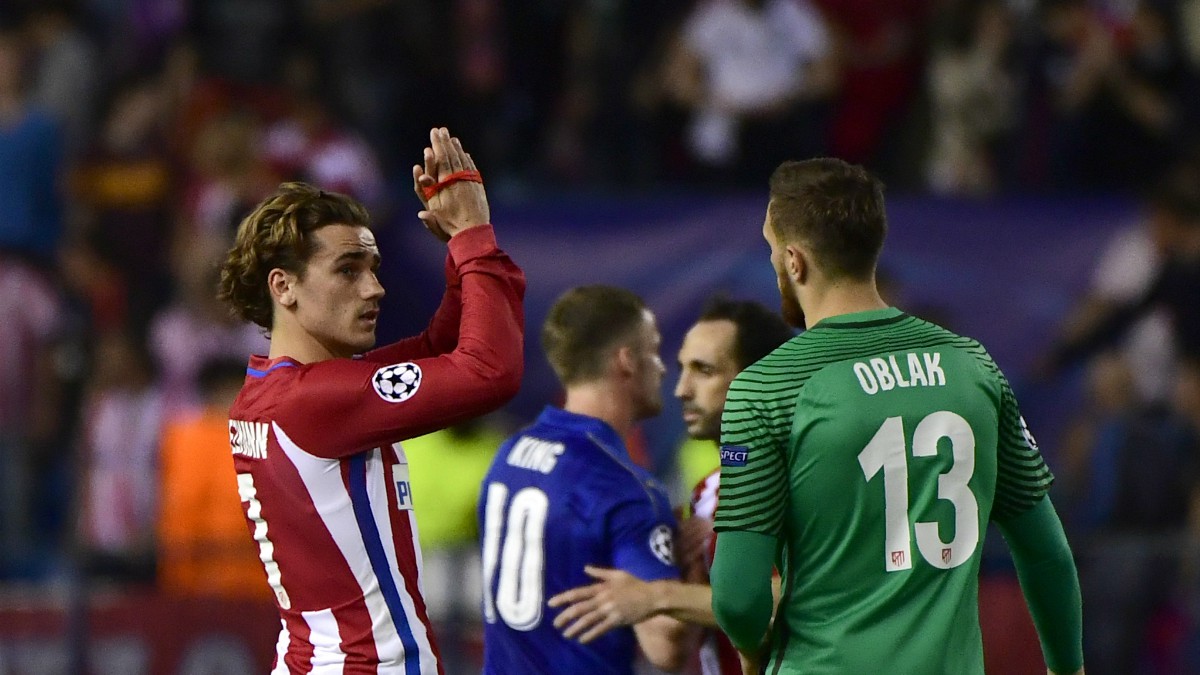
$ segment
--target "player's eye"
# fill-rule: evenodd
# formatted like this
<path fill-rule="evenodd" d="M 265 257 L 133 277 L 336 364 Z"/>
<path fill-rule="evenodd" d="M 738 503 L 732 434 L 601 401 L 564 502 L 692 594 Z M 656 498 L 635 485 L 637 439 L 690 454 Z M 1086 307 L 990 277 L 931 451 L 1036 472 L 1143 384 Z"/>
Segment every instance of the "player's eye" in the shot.
<path fill-rule="evenodd" d="M 337 273 L 343 276 L 349 277 L 353 277 L 358 273 L 352 266 L 346 265 L 338 268 Z"/>

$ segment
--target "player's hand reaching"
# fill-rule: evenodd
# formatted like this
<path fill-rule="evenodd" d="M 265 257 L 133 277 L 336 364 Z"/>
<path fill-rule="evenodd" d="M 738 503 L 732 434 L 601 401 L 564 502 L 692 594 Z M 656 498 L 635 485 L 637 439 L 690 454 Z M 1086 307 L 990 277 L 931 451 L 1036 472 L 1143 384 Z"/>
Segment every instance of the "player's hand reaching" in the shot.
<path fill-rule="evenodd" d="M 469 154 L 464 151 L 460 141 L 443 128 L 435 128 L 430 131 L 430 146 L 424 149 L 424 165 L 413 165 L 414 188 L 424 208 L 418 216 L 429 230 L 440 239 L 446 240 L 467 229 L 490 223 L 490 211 L 483 185 L 477 180 L 478 170 Z"/>
<path fill-rule="evenodd" d="M 653 596 L 648 587 L 648 583 L 620 570 L 595 567 L 585 565 L 585 572 L 598 582 L 593 584 L 579 587 L 557 594 L 547 602 L 550 607 L 567 606 L 554 620 L 554 626 L 563 632 L 564 637 L 577 640 L 586 644 L 614 628 L 639 623 L 654 614 Z"/>

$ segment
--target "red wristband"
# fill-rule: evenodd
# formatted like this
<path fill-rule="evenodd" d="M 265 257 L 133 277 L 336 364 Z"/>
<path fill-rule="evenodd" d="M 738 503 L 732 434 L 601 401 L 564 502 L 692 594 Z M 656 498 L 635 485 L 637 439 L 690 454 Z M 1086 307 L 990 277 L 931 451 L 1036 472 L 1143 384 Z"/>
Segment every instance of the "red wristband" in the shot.
<path fill-rule="evenodd" d="M 444 179 L 432 186 L 421 188 L 426 200 L 430 199 L 439 192 L 449 186 L 460 181 L 468 181 L 482 184 L 483 182 L 481 175 L 477 170 L 462 170 L 451 174 Z"/>

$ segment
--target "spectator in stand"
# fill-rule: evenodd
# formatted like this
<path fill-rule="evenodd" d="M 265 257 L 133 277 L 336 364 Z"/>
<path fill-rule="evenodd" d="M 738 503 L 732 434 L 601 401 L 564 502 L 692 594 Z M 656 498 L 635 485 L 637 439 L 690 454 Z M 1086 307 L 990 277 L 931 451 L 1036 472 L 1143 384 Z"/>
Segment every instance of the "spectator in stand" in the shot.
<path fill-rule="evenodd" d="M 251 324 L 238 321 L 215 296 L 212 290 L 219 281 L 219 267 L 227 242 L 211 238 L 199 238 L 187 242 L 185 252 L 178 257 L 175 266 L 175 296 L 170 304 L 155 316 L 149 327 L 148 347 L 154 359 L 167 411 L 194 408 L 203 402 L 199 377 L 204 364 L 217 359 L 247 360 L 251 354 L 266 354 L 270 345 L 262 330 Z"/>
<path fill-rule="evenodd" d="M 35 536 L 31 526 L 31 513 L 37 487 L 45 482 L 37 470 L 41 458 L 56 451 L 50 446 L 58 439 L 56 430 L 62 427 L 62 378 L 54 364 L 56 345 L 64 330 L 64 304 L 59 292 L 43 272 L 0 249 L 0 342 L 6 349 L 5 358 L 0 359 L 0 580 L 36 573 L 31 546 Z"/>
<path fill-rule="evenodd" d="M 97 251 L 121 277 L 128 296 L 127 303 L 132 325 L 141 329 L 167 300 L 170 287 L 170 249 L 176 191 L 176 174 L 166 146 L 164 97 L 160 80 L 142 77 L 117 86 L 99 129 L 99 136 L 73 169 L 70 184 L 82 238 L 96 245 Z"/>
<path fill-rule="evenodd" d="M 328 105 L 322 99 L 322 92 L 329 90 L 320 82 L 319 65 L 312 57 L 299 53 L 287 61 L 286 77 L 292 98 L 291 113 L 266 127 L 261 154 L 280 180 L 298 180 L 320 185 L 325 189 L 352 195 L 373 210 L 378 207 L 383 195 L 383 178 L 374 154 L 364 141 L 332 116 Z"/>
<path fill-rule="evenodd" d="M 1066 465 L 1063 471 L 1067 521 L 1078 554 L 1083 604 L 1089 609 L 1085 616 L 1084 647 L 1089 673 L 1179 672 L 1143 669 L 1143 651 L 1151 641 L 1150 628 L 1155 617 L 1168 609 L 1179 587 L 1181 555 L 1192 502 L 1200 492 L 1200 446 L 1184 415 L 1186 407 L 1181 399 L 1173 406 L 1141 403 L 1135 395 L 1130 369 L 1118 354 L 1108 353 L 1094 360 L 1089 367 L 1088 400 L 1073 423 L 1064 446 Z"/>
<path fill-rule="evenodd" d="M 32 101 L 55 117 L 62 129 L 65 153 L 69 158 L 75 158 L 86 149 L 90 136 L 95 104 L 99 91 L 98 52 L 90 40 L 79 28 L 75 2 L 71 0 L 41 0 L 32 4 L 26 26 L 34 51 L 33 74 L 30 93 Z"/>
<path fill-rule="evenodd" d="M 896 151 L 889 141 L 897 137 L 896 131 L 906 120 L 913 97 L 919 88 L 923 44 L 921 40 L 931 0 L 814 0 L 815 4 L 823 11 L 839 41 L 838 47 L 841 85 L 832 116 L 829 143 L 831 155 L 853 163 L 866 163 L 887 172 L 893 163 L 903 168 L 888 171 L 897 176 L 888 183 L 897 184 L 911 171 L 911 166 L 889 156 Z"/>
<path fill-rule="evenodd" d="M 62 203 L 58 185 L 63 170 L 61 132 L 51 116 L 31 103 L 27 97 L 24 75 L 28 54 L 22 35 L 11 30 L 0 28 L 0 202 L 4 207 L 0 214 L 0 247 L 37 257 L 48 263 L 56 253 L 60 239 Z"/>
<path fill-rule="evenodd" d="M 198 378 L 202 401 L 201 406 L 169 414 L 163 426 L 161 452 L 161 497 L 157 521 L 158 577 L 160 588 L 168 593 L 187 596 L 259 599 L 270 601 L 269 588 L 262 583 L 263 569 L 254 544 L 246 539 L 245 519 L 236 493 L 230 489 L 235 471 L 229 451 L 229 410 L 246 377 L 244 359 L 206 361 L 200 369 Z"/>
<path fill-rule="evenodd" d="M 936 193 L 961 194 L 987 194 L 995 191 L 1000 182 L 994 153 L 1013 129 L 1017 114 L 1019 74 L 1015 70 L 1012 55 L 1014 43 L 1012 11 L 1000 0 L 985 0 L 981 2 L 959 2 L 943 15 L 942 35 L 934 40 L 927 74 L 932 123 L 927 172 L 928 187 Z"/>
<path fill-rule="evenodd" d="M 1137 320 L 1157 309 L 1164 310 L 1169 318 L 1174 341 L 1181 355 L 1187 357 L 1200 357 L 1200 304 L 1195 301 L 1200 295 L 1200 181 L 1194 171 L 1182 170 L 1156 186 L 1150 198 L 1155 213 L 1156 237 L 1161 237 L 1163 257 L 1161 266 L 1142 292 L 1125 302 L 1099 307 L 1067 324 L 1064 334 L 1052 350 L 1044 370 L 1051 372 L 1113 345 L 1125 337 Z"/>
<path fill-rule="evenodd" d="M 158 460 L 163 412 L 161 392 L 155 384 L 153 368 L 145 348 L 126 333 L 110 333 L 99 338 L 95 353 L 91 387 L 86 396 L 81 444 L 83 454 L 79 533 L 85 573 L 94 577 L 117 582 L 150 582 L 154 576 L 154 537 L 159 481 Z"/>
<path fill-rule="evenodd" d="M 239 219 L 278 183 L 261 155 L 262 124 L 252 112 L 232 111 L 219 114 L 202 128 L 191 149 L 189 173 L 185 184 L 180 229 L 176 234 L 176 255 L 186 250 L 186 241 L 193 237 L 212 237 L 231 239 Z"/>
<path fill-rule="evenodd" d="M 1186 221 L 1192 208 L 1187 206 L 1186 192 L 1188 181 L 1200 181 L 1200 174 L 1186 165 L 1177 170 L 1173 181 L 1148 195 L 1138 221 L 1120 230 L 1110 239 L 1093 268 L 1090 289 L 1069 314 L 1062 329 L 1066 339 L 1081 335 L 1109 314 L 1135 302 L 1149 291 L 1164 263 L 1181 244 L 1187 233 Z M 1132 391 L 1143 404 L 1163 403 L 1169 399 L 1178 362 L 1171 314 L 1165 307 L 1157 305 L 1123 329 L 1124 336 L 1112 345 L 1130 371 Z"/>
<path fill-rule="evenodd" d="M 1178 159 L 1185 118 L 1180 99 L 1189 76 L 1182 48 L 1171 27 L 1175 20 L 1171 8 L 1151 2 L 1136 3 L 1132 16 L 1124 21 L 1104 16 L 1084 0 L 1056 0 L 1046 3 L 1042 23 L 1043 43 L 1034 70 L 1035 97 L 1030 113 L 1035 121 L 1044 116 L 1050 122 L 1028 136 L 1031 147 L 1049 149 L 1036 180 L 1053 182 L 1062 187 L 1127 188 L 1148 186 L 1163 174 L 1163 169 Z M 1102 143 L 1093 142 L 1097 138 L 1107 139 Z"/>
<path fill-rule="evenodd" d="M 831 95 L 837 80 L 833 46 L 823 15 L 807 0 L 701 0 L 688 17 L 668 53 L 661 76 L 668 95 L 691 112 L 687 143 L 694 160 L 707 167 L 736 167 L 743 170 L 749 181 L 757 182 L 783 160 L 790 157 L 824 154 L 823 101 Z"/>

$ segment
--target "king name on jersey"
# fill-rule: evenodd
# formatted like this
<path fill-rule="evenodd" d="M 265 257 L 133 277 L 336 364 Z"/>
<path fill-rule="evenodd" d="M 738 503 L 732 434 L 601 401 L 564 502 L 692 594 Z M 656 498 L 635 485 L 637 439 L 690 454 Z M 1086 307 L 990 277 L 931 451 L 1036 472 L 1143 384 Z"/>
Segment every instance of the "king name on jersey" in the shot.
<path fill-rule="evenodd" d="M 267 444 L 268 424 L 263 422 L 254 422 L 230 419 L 229 426 L 230 442 L 232 453 L 236 455 L 241 455 L 251 459 L 265 459 L 267 455 Z"/>
<path fill-rule="evenodd" d="M 922 352 L 871 358 L 866 361 L 855 362 L 852 368 L 863 391 L 869 395 L 874 395 L 881 391 L 889 391 L 899 388 L 945 386 L 946 376 L 940 365 L 941 354 L 937 352 Z"/>
<path fill-rule="evenodd" d="M 515 467 L 537 471 L 548 475 L 555 467 L 559 458 L 566 449 L 562 443 L 543 440 L 532 437 L 526 436 L 520 439 L 514 444 L 507 457 L 507 463 Z"/>

